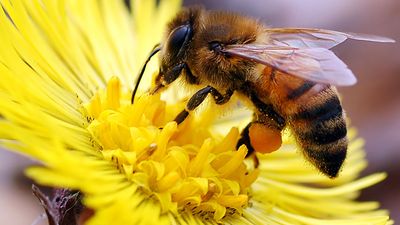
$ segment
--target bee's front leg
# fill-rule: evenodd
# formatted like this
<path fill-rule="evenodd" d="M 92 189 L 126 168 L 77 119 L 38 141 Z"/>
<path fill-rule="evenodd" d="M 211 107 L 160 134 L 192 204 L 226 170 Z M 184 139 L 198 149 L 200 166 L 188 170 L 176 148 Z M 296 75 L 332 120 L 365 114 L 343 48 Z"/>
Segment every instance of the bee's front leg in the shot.
<path fill-rule="evenodd" d="M 206 87 L 201 89 L 194 94 L 189 100 L 184 110 L 176 116 L 175 121 L 179 124 L 183 122 L 189 114 L 189 112 L 194 110 L 196 108 L 204 101 L 208 94 L 211 94 L 216 104 L 220 104 L 218 105 L 224 104 L 229 101 L 230 97 L 233 95 L 234 91 L 229 89 L 225 94 L 222 94 L 217 90 L 213 87 L 209 86 Z"/>

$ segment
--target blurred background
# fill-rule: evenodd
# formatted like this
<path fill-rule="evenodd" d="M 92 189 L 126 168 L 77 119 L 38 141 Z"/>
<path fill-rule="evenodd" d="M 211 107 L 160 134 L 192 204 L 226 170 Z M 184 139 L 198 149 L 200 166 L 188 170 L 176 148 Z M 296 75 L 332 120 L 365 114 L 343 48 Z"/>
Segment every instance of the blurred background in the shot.
<path fill-rule="evenodd" d="M 370 164 L 364 173 L 369 174 L 375 172 L 386 171 L 389 175 L 387 179 L 381 183 L 364 191 L 361 196 L 361 200 L 375 200 L 381 202 L 383 208 L 390 209 L 392 219 L 400 222 L 400 55 L 400 0 L 323 0 L 249 0 L 245 1 L 237 0 L 186 0 L 183 5 L 203 5 L 208 9 L 217 9 L 234 11 L 257 18 L 266 24 L 273 27 L 301 27 L 322 28 L 336 30 L 380 35 L 390 37 L 398 41 L 394 44 L 385 44 L 349 41 L 335 48 L 334 52 L 351 68 L 358 78 L 358 83 L 354 86 L 340 89 L 344 103 L 344 107 L 351 119 L 352 125 L 357 127 L 361 136 L 365 138 L 367 155 Z M 23 225 L 30 224 L 42 211 L 30 190 L 30 182 L 24 178 L 22 170 L 30 161 L 22 157 L 0 149 L 0 224 L 8 224 Z"/>

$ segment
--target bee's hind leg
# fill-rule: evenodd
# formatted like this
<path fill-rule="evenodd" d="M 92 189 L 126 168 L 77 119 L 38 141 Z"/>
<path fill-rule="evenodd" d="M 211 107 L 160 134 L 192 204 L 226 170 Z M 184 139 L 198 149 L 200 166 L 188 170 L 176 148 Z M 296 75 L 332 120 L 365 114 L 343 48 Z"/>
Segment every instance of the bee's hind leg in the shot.
<path fill-rule="evenodd" d="M 240 146 L 244 145 L 247 147 L 248 151 L 246 157 L 251 157 L 253 158 L 254 168 L 258 168 L 259 164 L 259 161 L 255 151 L 250 141 L 249 130 L 250 127 L 253 122 L 250 122 L 243 130 L 241 133 L 241 136 L 237 143 L 236 148 L 237 149 L 239 149 Z"/>
<path fill-rule="evenodd" d="M 259 164 L 259 161 L 256 155 L 256 152 L 261 153 L 270 153 L 280 148 L 282 142 L 281 133 L 281 129 L 270 125 L 264 121 L 264 123 L 259 121 L 253 121 L 248 124 L 242 131 L 240 139 L 238 140 L 236 148 L 238 149 L 243 144 L 248 148 L 248 152 L 246 157 L 252 157 L 254 161 L 254 167 L 257 168 Z"/>

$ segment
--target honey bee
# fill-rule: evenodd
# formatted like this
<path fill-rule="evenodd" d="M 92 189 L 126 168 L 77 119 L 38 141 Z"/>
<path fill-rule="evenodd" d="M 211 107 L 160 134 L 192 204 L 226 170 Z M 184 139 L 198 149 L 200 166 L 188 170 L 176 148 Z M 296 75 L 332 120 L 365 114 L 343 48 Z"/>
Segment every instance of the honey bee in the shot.
<path fill-rule="evenodd" d="M 149 92 L 156 93 L 180 77 L 188 84 L 203 85 L 188 101 L 185 109 L 176 116 L 175 120 L 179 125 L 210 94 L 217 105 L 225 104 L 235 92 L 252 102 L 254 109 L 253 119 L 242 132 L 237 146 L 246 145 L 249 155 L 255 151 L 264 153 L 276 150 L 281 146 L 281 131 L 286 127 L 291 129 L 304 156 L 321 172 L 331 178 L 336 177 L 345 159 L 348 146 L 346 122 L 336 87 L 356 84 L 356 78 L 348 68 L 330 49 L 348 39 L 379 42 L 393 42 L 393 39 L 370 35 L 338 32 L 330 30 L 301 28 L 269 28 L 254 19 L 230 12 L 208 11 L 198 7 L 182 9 L 169 24 L 163 41 L 153 49 L 142 70 L 132 96 L 132 102 L 147 63 L 153 55 L 159 52 L 160 66 L 155 87 Z"/>

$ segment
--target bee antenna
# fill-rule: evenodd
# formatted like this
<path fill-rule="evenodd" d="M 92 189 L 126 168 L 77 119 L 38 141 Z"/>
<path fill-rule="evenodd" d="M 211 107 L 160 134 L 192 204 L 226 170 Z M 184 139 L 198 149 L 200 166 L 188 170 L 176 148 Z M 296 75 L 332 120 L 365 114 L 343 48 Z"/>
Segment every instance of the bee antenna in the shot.
<path fill-rule="evenodd" d="M 150 54 L 144 64 L 141 70 L 139 75 L 138 76 L 136 81 L 134 91 L 133 89 L 131 100 L 131 104 L 135 103 L 134 102 L 134 98 L 139 86 L 141 80 L 145 71 L 147 64 L 153 56 L 161 50 L 160 44 L 156 44 L 153 48 Z"/>

